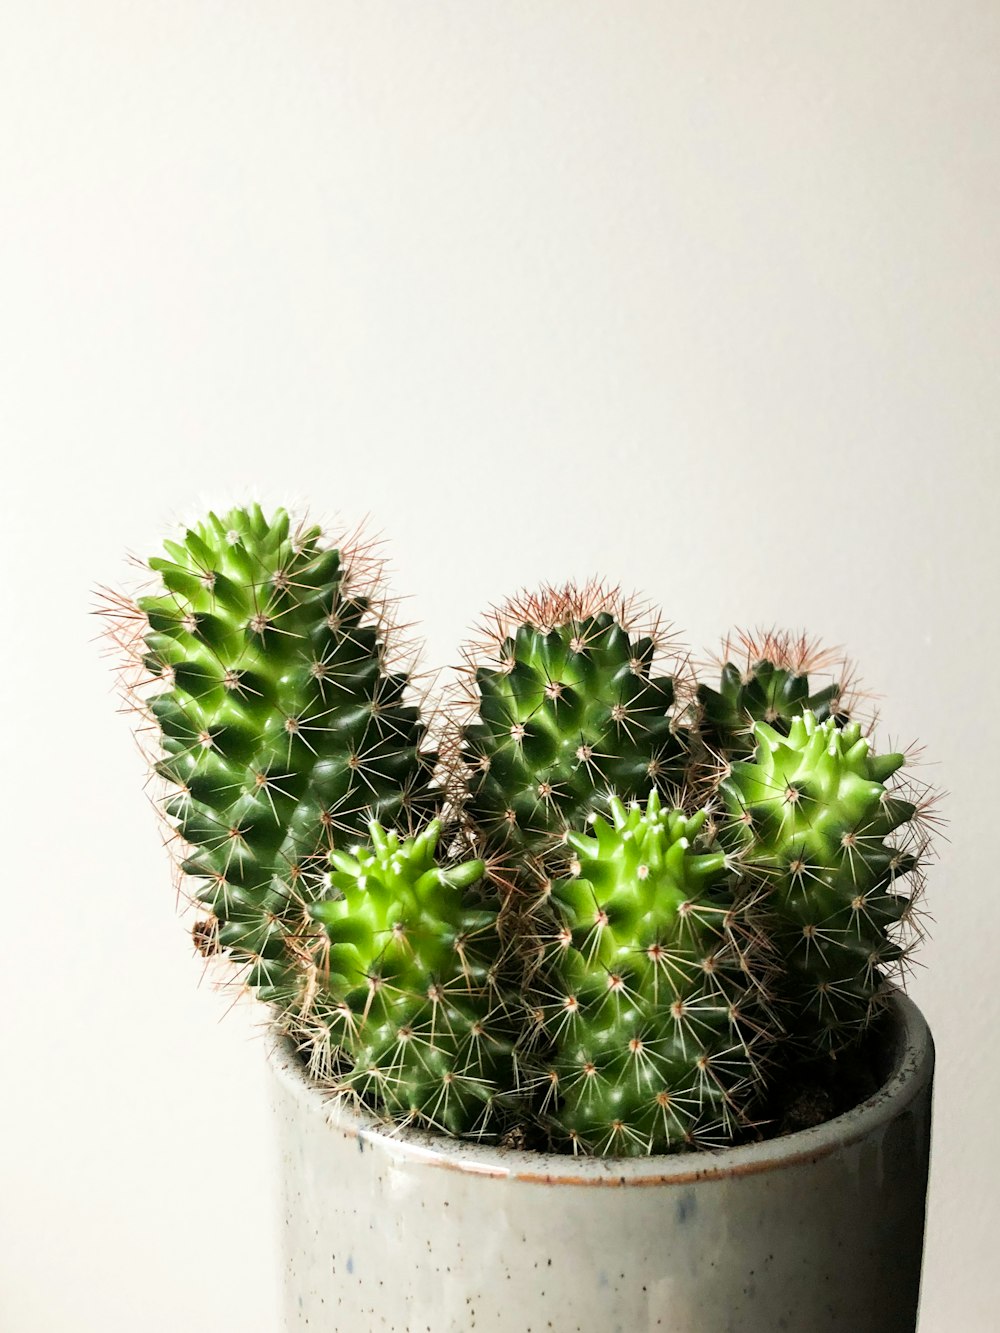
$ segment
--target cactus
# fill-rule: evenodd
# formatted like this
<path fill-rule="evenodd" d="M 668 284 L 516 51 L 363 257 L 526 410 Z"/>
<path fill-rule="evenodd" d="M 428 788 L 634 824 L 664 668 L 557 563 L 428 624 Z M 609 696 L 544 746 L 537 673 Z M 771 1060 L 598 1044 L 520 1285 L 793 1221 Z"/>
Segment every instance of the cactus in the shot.
<path fill-rule="evenodd" d="M 718 691 L 703 682 L 697 686 L 698 733 L 711 752 L 723 758 L 743 758 L 754 752 L 753 724 L 762 720 L 785 736 L 792 719 L 808 709 L 821 721 L 835 715 L 839 724 L 846 722 L 853 699 L 853 667 L 834 650 L 824 649 L 803 635 L 771 630 L 757 633 L 738 631 L 724 641 L 721 657 L 721 673 Z M 811 693 L 810 675 L 819 672 L 826 675 L 835 670 L 834 680 Z"/>
<path fill-rule="evenodd" d="M 149 562 L 161 589 L 137 600 L 134 643 L 158 692 L 144 701 L 163 745 L 156 771 L 174 788 L 165 809 L 188 853 L 181 869 L 201 882 L 196 897 L 211 915 L 196 926 L 196 938 L 205 953 L 220 948 L 242 965 L 244 980 L 266 1000 L 283 1001 L 297 986 L 294 955 L 309 928 L 306 910 L 333 847 L 357 838 L 370 817 L 406 827 L 435 804 L 430 779 L 434 756 L 423 753 L 424 729 L 416 709 L 403 700 L 408 677 L 391 667 L 369 559 L 356 543 L 343 551 L 325 547 L 318 526 L 291 530 L 288 515 L 279 508 L 269 521 L 256 506 L 208 518 Z"/>
<path fill-rule="evenodd" d="M 666 810 L 653 790 L 644 808 L 610 798 L 610 820 L 595 816 L 589 835 L 570 832 L 571 875 L 551 883 L 548 905 L 552 938 L 533 990 L 539 1028 L 533 1035 L 542 1065 L 537 1081 L 546 1089 L 541 1110 L 555 1137 L 579 1151 L 628 1156 L 731 1141 L 758 1081 L 756 1017 L 764 997 L 760 979 L 754 975 L 754 940 L 731 896 L 731 870 L 723 852 L 697 849 L 707 812 L 688 817 L 680 809 Z"/>
<path fill-rule="evenodd" d="M 290 1024 L 309 1052 L 314 1073 L 396 1120 L 429 1126 L 451 1134 L 480 1136 L 499 1125 L 499 1104 L 514 1086 L 510 1024 L 500 993 L 497 906 L 489 897 L 470 897 L 468 890 L 484 877 L 485 865 L 480 859 L 442 866 L 435 855 L 442 824 L 434 820 L 419 835 L 403 840 L 374 821 L 369 828 L 370 844 L 331 852 L 326 897 L 310 906 L 310 916 L 321 925 L 327 939 L 306 987 L 304 1003 Z"/>
<path fill-rule="evenodd" d="M 490 852 L 543 858 L 560 844 L 568 830 L 582 828 L 589 813 L 606 809 L 609 792 L 625 800 L 646 796 L 651 789 L 666 795 L 682 780 L 686 752 L 683 734 L 672 714 L 675 690 L 673 675 L 653 675 L 657 654 L 666 642 L 656 626 L 636 629 L 632 603 L 599 585 L 571 586 L 519 597 L 497 611 L 483 645 L 466 651 L 472 715 L 461 730 L 457 747 L 465 811 L 479 845 Z"/>
<path fill-rule="evenodd" d="M 787 1101 L 781 1090 L 828 1091 L 842 1065 L 868 1066 L 862 1036 L 918 937 L 914 914 L 927 853 L 926 801 L 900 781 L 903 754 L 875 755 L 856 717 L 850 670 L 807 639 L 773 631 L 726 641 L 718 690 L 701 683 L 692 703 L 684 660 L 655 623 L 641 624 L 633 602 L 597 583 L 523 594 L 495 612 L 483 644 L 466 650 L 467 714 L 452 710 L 443 788 L 380 593 L 378 565 L 355 539 L 335 548 L 315 526 L 291 529 L 288 514 L 250 507 L 208 517 L 148 564 L 159 586 L 149 595 L 112 604 L 116 640 L 133 658 L 129 689 L 156 741 L 155 770 L 171 787 L 164 808 L 204 914 L 193 930 L 199 950 L 234 960 L 241 984 L 272 1005 L 277 1026 L 294 1038 L 320 1083 L 397 1123 L 510 1142 L 542 1132 L 551 1145 L 576 1152 L 628 1156 L 731 1143 Z"/>
<path fill-rule="evenodd" d="M 878 1009 L 888 975 L 898 973 L 907 953 L 906 928 L 912 924 L 925 840 L 917 806 L 886 784 L 905 763 L 904 754 L 874 755 L 857 722 L 840 728 L 833 717 L 822 722 L 809 709 L 791 721 L 787 737 L 761 721 L 754 725 L 756 748 L 753 760 L 736 762 L 719 786 L 729 817 L 720 831 L 720 841 L 739 857 L 747 885 L 766 894 L 767 929 L 782 965 L 781 997 L 786 1007 L 788 1035 L 810 1052 L 832 1054 L 856 1041 Z"/>

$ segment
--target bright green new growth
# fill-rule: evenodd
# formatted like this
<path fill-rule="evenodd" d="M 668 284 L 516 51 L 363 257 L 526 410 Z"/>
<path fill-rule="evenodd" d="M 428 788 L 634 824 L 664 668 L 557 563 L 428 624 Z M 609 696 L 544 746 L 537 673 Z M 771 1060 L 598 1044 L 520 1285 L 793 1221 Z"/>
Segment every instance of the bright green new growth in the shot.
<path fill-rule="evenodd" d="M 519 599 L 499 612 L 484 655 L 470 653 L 473 718 L 463 729 L 460 748 L 465 780 L 465 811 L 480 846 L 492 852 L 543 857 L 561 842 L 567 830 L 582 828 L 590 812 L 605 810 L 610 792 L 625 800 L 646 796 L 651 789 L 667 794 L 682 778 L 686 750 L 672 718 L 674 678 L 650 674 L 658 648 L 657 635 L 629 633 L 627 607 L 616 594 L 597 587 L 569 587 Z"/>
<path fill-rule="evenodd" d="M 435 820 L 417 836 L 403 840 L 374 821 L 369 827 L 370 845 L 332 852 L 328 886 L 332 896 L 310 906 L 310 915 L 323 929 L 330 944 L 320 955 L 299 1026 L 311 1053 L 313 1068 L 372 1107 L 397 1120 L 429 1126 L 455 1135 L 480 1135 L 496 1127 L 499 1097 L 514 1087 L 509 1020 L 499 997 L 497 978 L 499 951 L 495 903 L 466 893 L 485 873 L 481 859 L 442 868 L 435 855 L 442 825 Z"/>
<path fill-rule="evenodd" d="M 161 580 L 162 592 L 138 600 L 138 611 L 146 618 L 144 665 L 165 688 L 146 703 L 161 731 L 163 757 L 156 770 L 178 788 L 166 807 L 180 837 L 191 847 L 182 869 L 202 881 L 197 896 L 213 915 L 197 929 L 202 943 L 226 950 L 244 966 L 245 981 L 267 1000 L 284 1000 L 295 987 L 294 958 L 329 850 L 361 834 L 370 817 L 406 827 L 435 802 L 429 784 L 433 756 L 421 752 L 425 732 L 416 709 L 402 700 L 407 678 L 387 665 L 384 633 L 368 596 L 352 587 L 352 574 L 364 573 L 365 552 L 323 548 L 318 526 L 290 531 L 288 514 L 279 509 L 270 520 L 255 506 L 208 518 L 148 564 Z"/>
<path fill-rule="evenodd" d="M 706 815 L 664 809 L 654 791 L 643 810 L 636 802 L 628 811 L 617 797 L 609 801 L 611 822 L 596 816 L 590 834 L 569 833 L 573 876 L 552 883 L 550 902 L 554 937 L 537 983 L 540 1039 L 547 1047 L 545 1114 L 556 1136 L 579 1150 L 618 1156 L 644 1155 L 692 1144 L 718 1144 L 730 1141 L 757 1081 L 750 1016 L 757 1003 L 749 953 L 750 942 L 728 886 L 732 876 L 724 853 L 694 849 Z"/>
<path fill-rule="evenodd" d="M 839 724 L 846 721 L 842 702 L 850 669 L 847 663 L 839 662 L 843 676 L 824 687 L 811 692 L 809 673 L 818 670 L 828 671 L 836 656 L 803 637 L 773 630 L 754 635 L 743 631 L 725 641 L 718 691 L 703 683 L 697 686 L 699 735 L 710 751 L 724 759 L 743 758 L 753 753 L 755 742 L 753 729 L 755 722 L 764 722 L 786 735 L 792 719 L 809 709 L 821 722 L 836 712 Z"/>
<path fill-rule="evenodd" d="M 786 1002 L 788 1035 L 814 1051 L 835 1052 L 859 1037 L 879 1004 L 887 971 L 898 966 L 906 953 L 894 930 L 909 919 L 921 844 L 915 805 L 894 795 L 884 784 L 905 763 L 903 754 L 873 755 L 856 722 L 839 729 L 834 718 L 821 722 L 808 710 L 791 722 L 787 738 L 763 722 L 755 725 L 756 751 L 752 761 L 736 762 L 719 786 L 730 816 L 721 841 L 738 854 L 748 882 L 766 891 L 767 928 L 783 968 L 781 998 Z M 896 830 L 903 830 L 897 846 L 885 841 Z"/>

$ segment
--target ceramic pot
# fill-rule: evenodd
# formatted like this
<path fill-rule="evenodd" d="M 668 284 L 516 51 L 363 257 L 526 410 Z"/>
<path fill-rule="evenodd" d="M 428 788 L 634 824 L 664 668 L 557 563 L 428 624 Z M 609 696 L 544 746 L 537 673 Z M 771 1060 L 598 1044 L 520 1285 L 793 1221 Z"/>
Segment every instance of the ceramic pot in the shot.
<path fill-rule="evenodd" d="M 276 1040 L 271 1053 L 273 1095 L 283 1158 L 286 1329 L 330 1333 L 654 1333 L 911 1333 L 916 1327 L 929 1148 L 933 1046 L 926 1024 L 912 1001 L 893 999 L 884 1084 L 874 1097 L 821 1126 L 762 1143 L 708 1153 L 619 1160 L 588 1159 L 497 1149 L 415 1132 L 391 1132 L 331 1101 L 308 1077 L 290 1045 Z"/>

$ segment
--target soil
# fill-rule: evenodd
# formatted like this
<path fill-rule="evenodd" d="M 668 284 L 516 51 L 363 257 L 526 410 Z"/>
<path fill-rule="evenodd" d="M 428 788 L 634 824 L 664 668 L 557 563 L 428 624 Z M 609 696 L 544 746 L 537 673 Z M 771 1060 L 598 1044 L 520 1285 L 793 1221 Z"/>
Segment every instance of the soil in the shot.
<path fill-rule="evenodd" d="M 891 1062 L 891 1030 L 883 1018 L 873 1023 L 859 1046 L 836 1056 L 795 1066 L 773 1080 L 771 1090 L 758 1115 L 756 1139 L 771 1139 L 817 1126 L 857 1106 L 875 1094 L 887 1076 Z"/>

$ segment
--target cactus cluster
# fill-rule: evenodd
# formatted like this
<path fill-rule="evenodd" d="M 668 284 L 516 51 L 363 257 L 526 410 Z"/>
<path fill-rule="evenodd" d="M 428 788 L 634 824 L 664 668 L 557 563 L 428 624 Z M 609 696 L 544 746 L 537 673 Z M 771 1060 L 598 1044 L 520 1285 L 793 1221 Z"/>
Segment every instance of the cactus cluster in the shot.
<path fill-rule="evenodd" d="M 772 631 L 727 638 L 713 678 L 694 670 L 655 619 L 605 585 L 546 587 L 503 604 L 464 655 L 463 689 L 432 710 L 403 667 L 376 562 L 358 540 L 331 544 L 320 530 L 253 506 L 205 518 L 147 564 L 156 586 L 110 606 L 116 644 L 128 658 L 127 692 L 156 740 L 155 766 L 185 879 L 200 910 L 194 936 L 202 953 L 224 956 L 241 986 L 272 1006 L 277 1027 L 294 1038 L 318 1081 L 391 1120 L 462 1136 L 510 1137 L 553 1149 L 620 1157 L 720 1145 L 769 1131 L 764 1111 L 786 1069 L 827 1069 L 833 1056 L 856 1052 L 917 939 L 914 911 L 928 855 L 927 804 L 900 780 L 907 756 L 879 753 L 854 701 L 852 669 L 804 637 Z"/>

